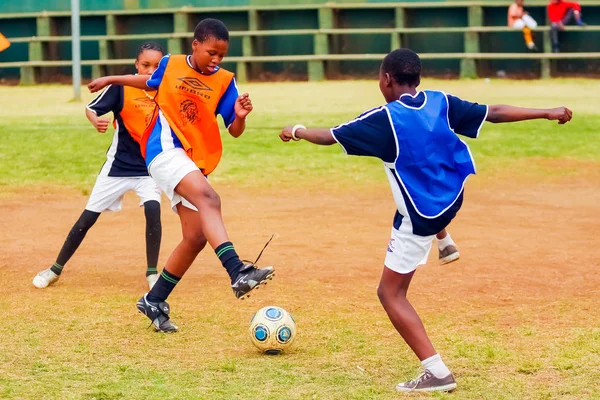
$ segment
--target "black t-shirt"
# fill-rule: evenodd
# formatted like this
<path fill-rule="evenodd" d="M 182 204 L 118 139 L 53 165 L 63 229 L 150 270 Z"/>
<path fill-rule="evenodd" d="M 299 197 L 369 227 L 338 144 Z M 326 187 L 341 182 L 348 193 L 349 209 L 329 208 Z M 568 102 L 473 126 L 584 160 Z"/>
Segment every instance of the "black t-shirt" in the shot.
<path fill-rule="evenodd" d="M 100 116 L 113 111 L 116 123 L 116 127 L 112 143 L 107 151 L 107 159 L 102 168 L 101 174 L 105 172 L 108 176 L 115 177 L 137 177 L 148 176 L 147 168 L 141 153 L 139 144 L 132 138 L 124 124 L 122 119 L 120 113 L 123 108 L 124 94 L 123 96 L 123 86 L 109 85 L 99 96 L 88 104 L 87 108 Z"/>

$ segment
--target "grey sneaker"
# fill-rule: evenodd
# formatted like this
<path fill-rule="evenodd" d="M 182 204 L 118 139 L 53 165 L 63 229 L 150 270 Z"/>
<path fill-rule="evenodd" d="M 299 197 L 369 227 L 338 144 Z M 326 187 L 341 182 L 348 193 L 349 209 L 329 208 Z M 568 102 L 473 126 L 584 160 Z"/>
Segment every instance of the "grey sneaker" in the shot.
<path fill-rule="evenodd" d="M 439 264 L 442 265 L 450 263 L 455 261 L 459 259 L 460 255 L 456 246 L 454 245 L 449 245 L 444 248 L 444 249 L 439 251 Z"/>
<path fill-rule="evenodd" d="M 154 303 L 147 300 L 147 293 L 135 304 L 139 312 L 145 315 L 151 320 L 156 332 L 173 333 L 177 331 L 178 327 L 171 322 L 169 316 L 170 312 L 170 308 L 167 302 Z"/>
<path fill-rule="evenodd" d="M 450 374 L 443 378 L 436 378 L 429 370 L 425 370 L 421 375 L 414 379 L 409 381 L 400 383 L 396 386 L 396 390 L 400 392 L 431 392 L 435 391 L 448 392 L 455 390 L 457 386 L 456 382 L 452 374 Z"/>
<path fill-rule="evenodd" d="M 56 274 L 49 268 L 40 272 L 34 277 L 33 281 L 33 285 L 37 288 L 42 289 L 47 287 L 53 284 L 58 280 L 60 276 Z"/>

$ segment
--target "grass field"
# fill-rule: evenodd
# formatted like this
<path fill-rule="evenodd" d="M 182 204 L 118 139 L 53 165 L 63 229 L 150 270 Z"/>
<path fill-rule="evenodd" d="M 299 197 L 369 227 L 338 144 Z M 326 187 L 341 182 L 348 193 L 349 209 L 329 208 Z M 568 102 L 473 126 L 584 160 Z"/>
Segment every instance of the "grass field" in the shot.
<path fill-rule="evenodd" d="M 269 185 L 300 180 L 310 184 L 316 179 L 328 179 L 331 170 L 347 171 L 336 176 L 335 181 L 384 181 L 376 160 L 347 158 L 337 147 L 322 148 L 303 143 L 294 146 L 283 146 L 276 135 L 283 126 L 298 123 L 315 126 L 333 126 L 353 118 L 367 109 L 379 105 L 382 100 L 376 82 L 351 82 L 252 84 L 243 87 L 252 94 L 256 110 L 249 119 L 247 132 L 238 140 L 225 135 L 225 157 L 213 179 L 220 182 Z M 16 185 L 46 183 L 68 184 L 87 189 L 92 185 L 112 136 L 96 134 L 84 117 L 82 104 L 69 103 L 73 91 L 63 85 L 28 88 L 0 87 L 0 136 L 0 185 Z M 502 168 L 530 158 L 565 159 L 586 162 L 600 159 L 600 134 L 596 127 L 600 125 L 600 116 L 595 105 L 600 97 L 597 82 L 581 80 L 561 80 L 550 83 L 493 81 L 489 85 L 482 81 L 465 82 L 455 81 L 424 81 L 423 88 L 440 88 L 467 99 L 489 104 L 500 103 L 542 107 L 567 105 L 575 110 L 575 118 L 567 128 L 537 121 L 510 125 L 486 126 L 480 140 L 469 140 L 482 175 L 500 172 Z M 524 174 L 548 172 L 526 161 Z M 93 98 L 86 92 L 85 101 Z"/>
<path fill-rule="evenodd" d="M 282 144 L 276 136 L 283 125 L 334 126 L 382 102 L 375 81 L 350 82 L 249 84 L 241 88 L 250 92 L 256 108 L 241 139 L 224 138 L 224 160 L 210 180 L 223 197 L 224 213 L 232 239 L 247 259 L 253 256 L 272 231 L 280 235 L 262 258 L 277 267 L 277 277 L 262 292 L 244 302 L 235 301 L 216 258 L 205 250 L 169 300 L 181 332 L 167 336 L 152 333 L 143 317 L 135 313 L 134 303 L 144 292 L 143 218 L 134 196 L 127 196 L 123 212 L 101 217 L 55 287 L 37 291 L 30 283 L 35 273 L 51 264 L 67 233 L 84 206 L 113 134 L 97 135 L 85 120 L 82 103 L 70 103 L 71 89 L 64 86 L 0 87 L 0 239 L 4 247 L 0 255 L 0 307 L 4 314 L 0 329 L 0 399 L 400 399 L 393 386 L 417 374 L 419 363 L 393 329 L 375 295 L 394 208 L 379 161 L 345 156 L 337 146 L 317 147 L 304 143 Z M 563 127 L 544 121 L 485 126 L 478 140 L 469 140 L 480 174 L 469 183 L 464 209 L 451 227 L 463 257 L 450 267 L 438 267 L 433 260 L 417 274 L 409 298 L 414 302 L 436 346 L 458 379 L 457 392 L 432 396 L 445 399 L 600 399 L 600 275 L 600 254 L 597 235 L 600 206 L 600 84 L 594 80 L 512 81 L 424 81 L 423 88 L 438 88 L 472 101 L 544 107 L 567 105 L 575 112 L 573 122 Z M 290 353 L 275 357 L 258 355 L 246 337 L 247 324 L 254 311 L 270 303 L 291 310 L 298 324 L 299 338 Z M 161 266 L 180 238 L 178 221 L 163 203 L 163 240 Z"/>

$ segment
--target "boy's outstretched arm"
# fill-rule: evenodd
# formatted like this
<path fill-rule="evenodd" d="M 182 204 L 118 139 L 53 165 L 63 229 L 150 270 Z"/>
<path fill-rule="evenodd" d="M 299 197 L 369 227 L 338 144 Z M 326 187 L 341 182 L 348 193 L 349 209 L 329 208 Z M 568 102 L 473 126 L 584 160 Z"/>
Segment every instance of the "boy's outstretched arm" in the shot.
<path fill-rule="evenodd" d="M 308 128 L 300 127 L 296 126 L 289 126 L 285 127 L 280 134 L 281 141 L 288 142 L 291 140 L 298 140 L 303 139 L 315 144 L 322 145 L 331 145 L 337 143 L 329 128 Z M 297 129 L 294 131 L 294 127 Z"/>
<path fill-rule="evenodd" d="M 514 122 L 535 119 L 557 120 L 559 124 L 564 124 L 568 122 L 572 119 L 572 111 L 565 107 L 560 107 L 547 109 L 524 108 L 505 105 L 491 105 L 488 109 L 486 120 L 493 123 L 499 123 Z"/>
<path fill-rule="evenodd" d="M 154 90 L 147 86 L 147 81 L 149 77 L 145 75 L 118 75 L 114 76 L 109 76 L 98 78 L 94 80 L 88 84 L 88 88 L 92 94 L 93 93 L 96 92 L 111 84 L 125 86 L 135 87 L 141 89 Z"/>

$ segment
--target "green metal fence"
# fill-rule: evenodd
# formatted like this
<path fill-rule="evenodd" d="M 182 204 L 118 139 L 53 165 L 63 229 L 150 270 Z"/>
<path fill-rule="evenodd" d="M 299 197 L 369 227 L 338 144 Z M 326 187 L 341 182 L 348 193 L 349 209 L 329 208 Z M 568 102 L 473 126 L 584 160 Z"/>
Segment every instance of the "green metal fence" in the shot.
<path fill-rule="evenodd" d="M 562 53 L 550 53 L 549 29 L 546 23 L 545 0 L 529 0 L 526 6 L 541 26 L 535 30 L 536 42 L 542 52 L 528 52 L 524 45 L 521 32 L 506 27 L 507 2 L 498 1 L 337 3 L 266 6 L 262 5 L 239 5 L 212 7 L 150 8 L 121 9 L 108 11 L 86 10 L 81 12 L 83 74 L 88 77 L 114 73 L 131 72 L 132 57 L 140 43 L 146 40 L 156 40 L 173 53 L 186 53 L 191 46 L 193 28 L 198 21 L 207 17 L 219 18 L 225 22 L 231 31 L 230 51 L 224 66 L 236 72 L 239 80 L 268 79 L 274 74 L 316 80 L 348 76 L 375 75 L 380 61 L 387 52 L 401 46 L 412 48 L 422 56 L 425 74 L 466 77 L 487 76 L 501 69 L 524 76 L 543 77 L 572 73 L 587 74 L 600 71 L 600 0 L 583 0 L 584 15 L 589 27 L 568 27 L 562 35 Z M 23 84 L 54 80 L 59 74 L 70 75 L 70 15 L 68 11 L 0 14 L 0 31 L 11 40 L 12 46 L 0 54 L 0 77 L 20 77 Z M 102 3 L 122 8 L 125 3 L 149 8 L 154 1 L 114 0 Z"/>

